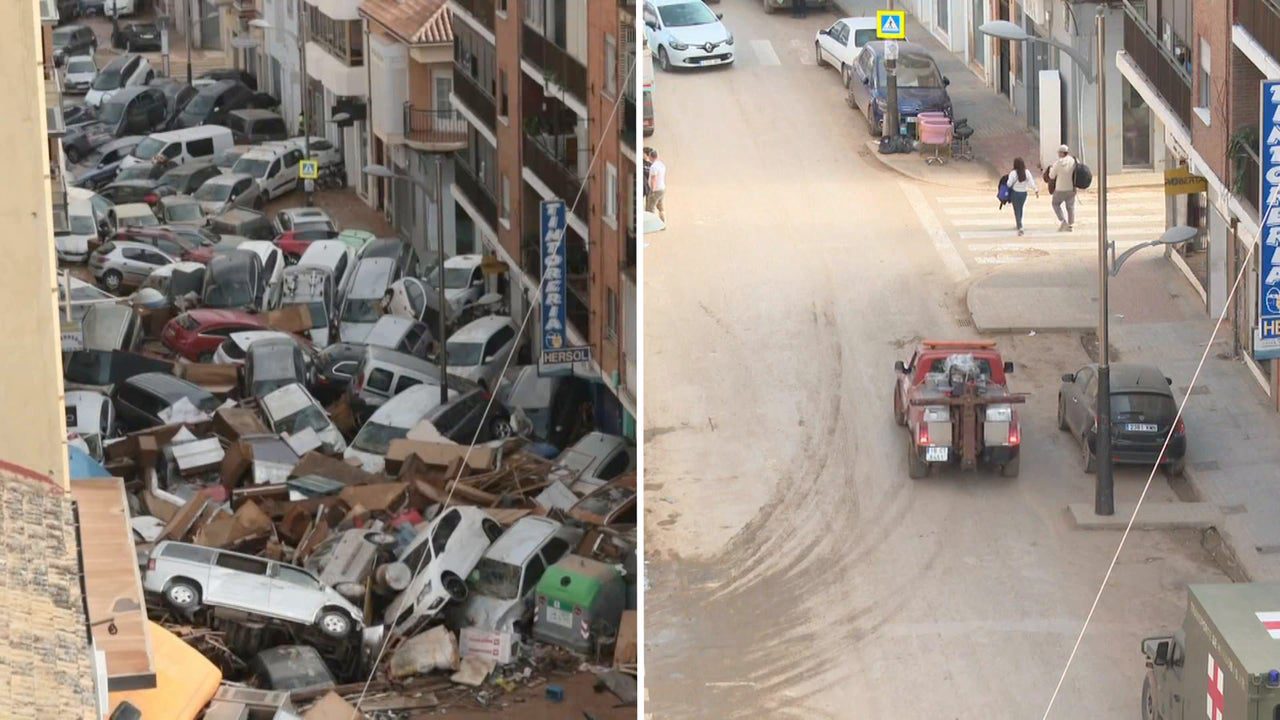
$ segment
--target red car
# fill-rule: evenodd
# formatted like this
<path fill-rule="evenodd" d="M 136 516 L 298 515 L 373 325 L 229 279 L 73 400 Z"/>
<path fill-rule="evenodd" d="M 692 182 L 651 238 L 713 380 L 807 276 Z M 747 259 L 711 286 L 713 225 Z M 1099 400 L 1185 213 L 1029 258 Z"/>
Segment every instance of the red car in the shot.
<path fill-rule="evenodd" d="M 313 241 L 335 239 L 339 234 L 338 228 L 326 212 L 317 208 L 291 208 L 277 212 L 273 225 L 277 233 L 275 244 L 291 262 L 296 262 Z"/>
<path fill-rule="evenodd" d="M 166 348 L 189 360 L 205 362 L 210 360 L 221 343 L 225 341 L 231 333 L 249 330 L 262 330 L 268 328 L 259 317 L 242 311 L 219 309 L 197 309 L 182 314 L 169 321 L 164 327 L 161 340 Z"/>
<path fill-rule="evenodd" d="M 191 261 L 208 264 L 214 253 L 214 246 L 219 238 L 206 230 L 194 228 L 162 226 L 144 227 L 133 226 L 117 231 L 115 239 L 133 241 L 151 245 L 165 253 L 185 261 Z"/>

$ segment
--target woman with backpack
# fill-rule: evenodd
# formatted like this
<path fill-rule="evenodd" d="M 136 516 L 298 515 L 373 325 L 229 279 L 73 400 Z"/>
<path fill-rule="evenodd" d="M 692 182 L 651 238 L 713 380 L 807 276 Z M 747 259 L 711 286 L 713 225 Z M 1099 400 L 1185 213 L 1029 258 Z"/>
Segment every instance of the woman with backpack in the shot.
<path fill-rule="evenodd" d="M 1024 235 L 1023 222 L 1023 211 L 1029 192 L 1034 192 L 1038 198 L 1039 193 L 1034 174 L 1028 172 L 1024 160 L 1019 156 L 1013 160 L 1013 169 L 1006 177 L 1006 184 L 1009 189 L 1009 200 L 1013 206 L 1018 236 Z"/>

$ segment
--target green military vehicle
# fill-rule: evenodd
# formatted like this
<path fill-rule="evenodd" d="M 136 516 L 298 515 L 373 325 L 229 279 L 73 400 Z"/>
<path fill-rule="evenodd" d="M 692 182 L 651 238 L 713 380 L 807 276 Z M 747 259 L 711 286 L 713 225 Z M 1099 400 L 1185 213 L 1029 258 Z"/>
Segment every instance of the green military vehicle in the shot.
<path fill-rule="evenodd" d="M 1148 670 L 1143 686 L 1142 711 L 1143 720 L 1185 720 L 1204 718 L 1211 720 L 1280 720 L 1280 582 L 1189 586 L 1188 609 L 1181 629 L 1169 637 L 1149 637 L 1141 643 Z"/>

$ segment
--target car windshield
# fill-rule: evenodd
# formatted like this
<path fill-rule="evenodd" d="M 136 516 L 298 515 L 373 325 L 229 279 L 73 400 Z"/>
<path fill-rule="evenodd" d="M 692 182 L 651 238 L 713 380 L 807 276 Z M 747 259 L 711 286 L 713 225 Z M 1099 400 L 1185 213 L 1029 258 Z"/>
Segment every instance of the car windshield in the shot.
<path fill-rule="evenodd" d="M 207 307 L 222 308 L 246 307 L 253 304 L 254 298 L 253 266 L 248 263 L 235 262 L 233 258 L 221 256 L 215 260 L 222 260 L 209 268 L 209 282 L 205 292 L 204 303 Z"/>
<path fill-rule="evenodd" d="M 92 89 L 101 91 L 105 90 L 118 89 L 121 85 L 122 79 L 121 68 L 108 66 L 97 75 L 92 85 Z"/>
<path fill-rule="evenodd" d="M 71 60 L 67 64 L 67 73 L 91 73 L 96 71 L 96 66 L 92 60 L 85 58 L 79 58 Z"/>
<path fill-rule="evenodd" d="M 943 87 L 942 79 L 936 67 L 931 59 L 925 56 L 906 54 L 901 54 L 898 60 L 897 71 L 897 84 L 899 88 L 939 88 Z M 879 85 L 885 88 L 887 81 L 884 67 L 882 63 L 879 69 Z"/>
<path fill-rule="evenodd" d="M 475 568 L 472 585 L 475 594 L 505 600 L 513 600 L 518 598 L 521 567 L 489 558 L 482 558 Z"/>
<path fill-rule="evenodd" d="M 362 323 L 376 322 L 380 314 L 381 299 L 373 299 L 351 298 L 343 306 L 341 321 L 345 322 Z"/>
<path fill-rule="evenodd" d="M 326 232 L 336 234 L 336 229 L 330 221 L 309 221 L 294 224 L 292 229 L 297 233 L 307 233 Z"/>
<path fill-rule="evenodd" d="M 174 205 L 169 207 L 167 211 L 167 216 L 170 221 L 176 221 L 199 220 L 204 217 L 199 205 L 188 203 Z"/>
<path fill-rule="evenodd" d="M 150 179 L 155 169 L 153 165 L 149 164 L 143 164 L 141 165 L 134 165 L 120 170 L 115 179 L 117 182 L 129 180 L 143 180 Z"/>
<path fill-rule="evenodd" d="M 361 429 L 352 442 L 352 447 L 362 452 L 379 455 L 384 455 L 389 448 L 390 443 L 394 440 L 404 438 L 408 435 L 409 428 L 396 427 L 379 424 L 369 420 Z"/>
<path fill-rule="evenodd" d="M 160 224 L 154 214 L 148 213 L 138 213 L 140 214 L 129 216 L 119 216 L 118 223 L 121 227 L 150 227 Z"/>
<path fill-rule="evenodd" d="M 88 385 L 105 385 L 110 383 L 112 356 L 110 352 L 96 351 L 78 351 L 68 353 L 64 365 L 64 376 L 67 381 Z"/>
<path fill-rule="evenodd" d="M 311 301 L 313 302 L 302 303 L 308 307 L 310 317 L 311 317 L 313 329 L 322 328 L 327 328 L 329 324 L 328 312 L 325 303 L 321 301 Z"/>
<path fill-rule="evenodd" d="M 296 376 L 297 369 L 294 362 L 293 348 L 281 347 L 273 347 L 263 352 L 252 353 L 253 348 L 249 349 L 253 355 L 254 371 L 255 380 L 292 378 Z"/>
<path fill-rule="evenodd" d="M 125 104 L 118 102 L 109 102 L 102 104 L 98 112 L 98 119 L 109 126 L 115 125 L 124 114 Z"/>
<path fill-rule="evenodd" d="M 98 232 L 92 216 L 88 215 L 69 215 L 69 222 L 70 230 L 73 235 L 94 235 Z"/>
<path fill-rule="evenodd" d="M 242 157 L 233 165 L 232 169 L 233 173 L 242 174 L 246 174 L 256 178 L 263 176 L 270 164 L 269 160 Z"/>
<path fill-rule="evenodd" d="M 243 151 L 238 149 L 233 148 L 219 152 L 215 157 L 214 164 L 221 169 L 228 169 L 232 168 L 236 161 L 243 155 Z"/>
<path fill-rule="evenodd" d="M 73 30 L 69 28 L 65 30 L 55 30 L 52 37 L 52 44 L 54 48 L 62 48 L 68 45 L 72 37 Z"/>
<path fill-rule="evenodd" d="M 669 27 L 679 27 L 699 25 L 713 23 L 717 21 L 714 13 L 702 2 L 690 2 L 670 5 L 658 8 L 663 24 Z"/>
<path fill-rule="evenodd" d="M 314 405 L 310 405 L 293 414 L 279 420 L 275 424 L 275 431 L 292 435 L 309 428 L 319 433 L 325 431 L 330 424 L 322 409 Z"/>
<path fill-rule="evenodd" d="M 445 285 L 446 289 L 463 289 L 469 286 L 473 272 L 471 268 L 453 268 L 445 267 Z M 432 288 L 438 288 L 439 267 L 431 272 L 426 281 Z"/>
<path fill-rule="evenodd" d="M 198 93 L 191 101 L 184 110 L 184 115 L 201 116 L 205 115 L 213 108 L 216 103 L 217 96 L 211 93 Z"/>
<path fill-rule="evenodd" d="M 230 184 L 218 183 L 205 183 L 194 193 L 194 199 L 202 201 L 216 201 L 221 202 L 226 201 L 229 197 L 232 186 Z"/>
<path fill-rule="evenodd" d="M 449 366 L 475 366 L 481 364 L 484 347 L 484 343 L 466 342 L 449 340 L 446 344 Z"/>
<path fill-rule="evenodd" d="M 859 48 L 875 40 L 876 40 L 877 31 L 874 29 L 861 29 L 854 31 L 854 46 Z"/>
<path fill-rule="evenodd" d="M 1159 422 L 1168 422 L 1176 413 L 1174 401 L 1170 397 L 1152 393 L 1112 393 L 1112 415 L 1114 420 L 1121 421 L 1138 421 L 1143 420 Z"/>
<path fill-rule="evenodd" d="M 165 145 L 164 141 L 154 138 L 149 137 L 138 144 L 132 153 L 134 157 L 141 159 L 149 160 L 159 154 L 163 149 Z"/>

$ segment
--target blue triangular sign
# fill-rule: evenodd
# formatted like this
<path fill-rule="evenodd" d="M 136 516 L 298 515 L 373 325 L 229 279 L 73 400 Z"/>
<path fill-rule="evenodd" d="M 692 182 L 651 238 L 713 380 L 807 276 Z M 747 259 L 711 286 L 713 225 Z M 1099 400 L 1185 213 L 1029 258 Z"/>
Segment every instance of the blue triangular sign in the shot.
<path fill-rule="evenodd" d="M 895 17 L 891 15 L 886 15 L 883 21 L 881 30 L 883 34 L 898 34 L 900 31 Z"/>

